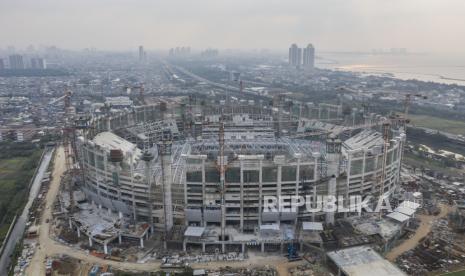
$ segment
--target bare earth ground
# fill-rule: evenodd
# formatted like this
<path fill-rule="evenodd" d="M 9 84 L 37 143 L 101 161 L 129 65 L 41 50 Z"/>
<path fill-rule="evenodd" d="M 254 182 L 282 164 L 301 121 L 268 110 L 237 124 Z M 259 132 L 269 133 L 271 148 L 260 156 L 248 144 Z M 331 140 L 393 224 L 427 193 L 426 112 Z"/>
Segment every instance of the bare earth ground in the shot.
<path fill-rule="evenodd" d="M 431 231 L 432 225 L 434 221 L 444 217 L 450 212 L 452 207 L 447 205 L 441 204 L 440 206 L 441 210 L 440 214 L 436 216 L 428 215 L 417 215 L 417 217 L 420 221 L 420 225 L 419 227 L 413 236 L 391 250 L 386 256 L 387 260 L 393 261 L 399 256 L 403 253 L 412 249 L 416 247 L 421 239 L 427 236 L 430 231 Z"/>

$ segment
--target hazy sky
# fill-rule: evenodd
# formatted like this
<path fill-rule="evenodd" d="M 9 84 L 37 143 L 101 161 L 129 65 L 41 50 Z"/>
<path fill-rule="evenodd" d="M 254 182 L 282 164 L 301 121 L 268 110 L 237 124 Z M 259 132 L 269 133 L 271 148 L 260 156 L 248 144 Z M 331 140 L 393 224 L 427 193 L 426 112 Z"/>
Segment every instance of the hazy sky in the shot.
<path fill-rule="evenodd" d="M 318 49 L 327 50 L 369 51 L 374 48 L 406 47 L 411 51 L 444 52 L 465 53 L 465 0 L 280 0 L 103 0 L 0 0 L 0 47 L 11 45 L 23 48 L 30 44 L 54 45 L 65 48 L 76 49 L 95 47 L 99 49 L 122 50 L 133 49 L 142 43 L 147 49 L 164 49 L 176 46 L 189 45 L 195 49 L 208 47 L 225 48 L 262 48 L 286 50 L 291 43 L 295 42 L 302 46 L 310 42 Z"/>

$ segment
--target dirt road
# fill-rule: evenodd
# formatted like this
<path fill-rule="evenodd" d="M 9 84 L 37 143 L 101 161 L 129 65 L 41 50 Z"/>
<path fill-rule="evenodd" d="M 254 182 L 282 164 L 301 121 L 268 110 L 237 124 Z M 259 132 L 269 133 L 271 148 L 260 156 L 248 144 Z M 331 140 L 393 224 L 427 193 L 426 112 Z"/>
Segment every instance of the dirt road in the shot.
<path fill-rule="evenodd" d="M 416 247 L 421 239 L 427 236 L 431 230 L 433 222 L 437 220 L 446 216 L 450 212 L 452 207 L 447 205 L 441 204 L 440 206 L 441 210 L 440 214 L 436 216 L 428 215 L 417 215 L 417 217 L 420 221 L 420 225 L 419 227 L 413 236 L 391 250 L 386 256 L 387 260 L 393 261 L 399 256 L 403 253 L 412 249 Z"/>
<path fill-rule="evenodd" d="M 158 268 L 160 264 L 149 264 L 127 263 L 116 262 L 102 259 L 91 255 L 87 255 L 84 251 L 75 249 L 61 244 L 50 238 L 50 223 L 52 223 L 52 206 L 58 193 L 60 186 L 61 178 L 65 171 L 64 156 L 64 152 L 61 146 L 56 152 L 54 163 L 53 178 L 50 184 L 45 203 L 45 210 L 42 215 L 40 222 L 39 246 L 34 255 L 26 271 L 26 275 L 45 275 L 45 261 L 48 256 L 51 256 L 64 254 L 89 263 L 100 263 L 123 269 L 129 269 L 149 271 Z M 49 223 L 46 222 L 47 219 L 51 219 Z"/>

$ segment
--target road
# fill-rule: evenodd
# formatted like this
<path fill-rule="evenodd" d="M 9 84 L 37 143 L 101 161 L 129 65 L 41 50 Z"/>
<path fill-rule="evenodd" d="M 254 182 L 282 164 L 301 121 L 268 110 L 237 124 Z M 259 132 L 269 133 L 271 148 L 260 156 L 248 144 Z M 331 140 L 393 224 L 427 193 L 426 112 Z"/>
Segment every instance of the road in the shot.
<path fill-rule="evenodd" d="M 18 217 L 17 221 L 13 228 L 8 240 L 6 242 L 4 251 L 0 259 L 0 275 L 7 275 L 7 271 L 10 263 L 10 255 L 12 254 L 17 243 L 22 237 L 25 230 L 26 224 L 28 220 L 28 216 L 29 210 L 40 189 L 42 180 L 45 173 L 46 172 L 53 155 L 53 149 L 46 149 L 40 164 L 30 188 L 28 200 L 26 204 L 20 217 Z"/>
<path fill-rule="evenodd" d="M 421 239 L 427 236 L 430 232 L 434 221 L 444 217 L 451 211 L 451 206 L 440 204 L 441 212 L 437 216 L 427 215 L 417 215 L 417 217 L 420 221 L 420 225 L 419 227 L 413 236 L 391 250 L 386 256 L 387 260 L 393 261 L 399 256 L 404 253 L 416 247 Z"/>
<path fill-rule="evenodd" d="M 50 219 L 50 223 L 45 222 L 52 217 L 53 204 L 58 194 L 62 177 L 65 171 L 64 158 L 64 152 L 62 147 L 58 148 L 55 156 L 54 169 L 52 175 L 52 179 L 46 196 L 45 209 L 40 220 L 40 224 L 39 245 L 26 271 L 26 275 L 45 275 L 45 261 L 48 256 L 52 256 L 64 254 L 89 263 L 98 263 L 111 265 L 113 267 L 123 269 L 134 270 L 151 271 L 160 267 L 158 263 L 150 264 L 124 263 L 101 259 L 91 255 L 86 254 L 84 251 L 69 247 L 59 243 L 50 238 L 50 224 L 53 222 Z"/>

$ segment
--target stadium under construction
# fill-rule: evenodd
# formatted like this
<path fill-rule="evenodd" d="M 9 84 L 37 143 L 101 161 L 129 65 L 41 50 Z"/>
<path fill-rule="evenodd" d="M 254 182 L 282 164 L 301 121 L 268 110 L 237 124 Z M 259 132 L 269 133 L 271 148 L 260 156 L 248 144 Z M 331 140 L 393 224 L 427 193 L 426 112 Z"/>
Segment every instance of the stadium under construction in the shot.
<path fill-rule="evenodd" d="M 324 195 L 345 196 L 390 196 L 398 187 L 405 136 L 402 126 L 397 122 L 375 114 L 362 114 L 356 110 L 344 113 L 341 105 L 287 104 L 286 99 L 278 98 L 272 106 L 262 107 L 256 102 L 206 102 L 199 104 L 168 102 L 136 108 L 90 119 L 76 131 L 76 147 L 80 181 L 67 200 L 75 213 L 70 218 L 70 226 L 89 237 L 89 243 L 97 242 L 103 244 L 106 254 L 107 244 L 116 239 L 140 239 L 140 246 L 144 247 L 144 238 L 153 233 L 159 233 L 166 247 L 182 250 L 214 248 L 223 252 L 253 248 L 263 251 L 280 250 L 288 243 L 304 239 L 321 243 L 320 237 L 311 233 L 332 225 L 340 218 L 362 215 L 357 212 L 334 213 L 328 212 L 310 212 L 304 207 L 289 211 L 264 212 L 264 196 L 319 196 Z M 120 221 L 116 228 L 114 221 Z"/>

